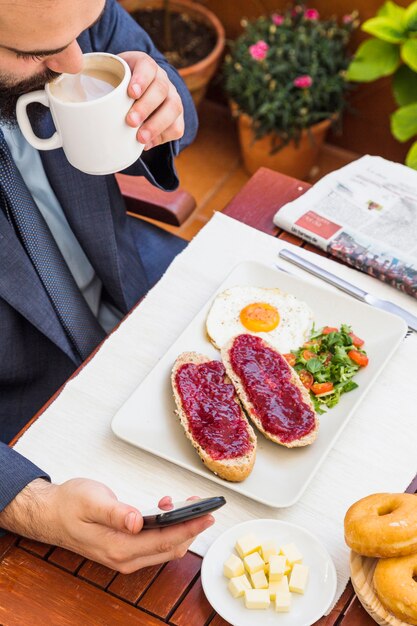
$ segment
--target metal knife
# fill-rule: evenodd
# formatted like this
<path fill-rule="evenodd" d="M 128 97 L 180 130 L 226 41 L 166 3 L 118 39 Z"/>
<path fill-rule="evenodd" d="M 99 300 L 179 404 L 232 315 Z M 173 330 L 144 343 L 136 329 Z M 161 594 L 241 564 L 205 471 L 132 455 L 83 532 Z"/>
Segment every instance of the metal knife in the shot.
<path fill-rule="evenodd" d="M 279 253 L 280 257 L 294 264 L 348 294 L 365 303 L 396 315 L 404 319 L 410 329 L 417 332 L 417 317 L 401 307 L 389 301 L 381 299 L 363 290 L 344 280 L 287 249 L 282 249 Z"/>

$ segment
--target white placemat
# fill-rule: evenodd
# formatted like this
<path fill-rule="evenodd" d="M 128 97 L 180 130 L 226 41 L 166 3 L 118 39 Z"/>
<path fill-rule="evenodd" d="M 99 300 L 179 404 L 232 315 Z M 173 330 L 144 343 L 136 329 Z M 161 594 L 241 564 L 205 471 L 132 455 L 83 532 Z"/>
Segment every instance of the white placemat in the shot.
<path fill-rule="evenodd" d="M 219 487 L 211 482 L 118 440 L 112 433 L 110 424 L 114 414 L 212 294 L 236 263 L 246 260 L 256 260 L 272 266 L 276 262 L 279 249 L 290 245 L 217 213 L 172 264 L 162 279 L 139 306 L 108 339 L 92 360 L 20 439 L 14 448 L 50 473 L 53 481 L 60 482 L 75 476 L 83 476 L 102 481 L 115 491 L 120 499 L 142 509 L 153 507 L 161 495 L 169 494 L 177 501 L 194 494 L 205 496 L 219 495 Z M 194 542 L 192 549 L 202 556 L 215 538 L 225 529 L 246 519 L 273 518 L 285 520 L 306 527 L 325 544 L 333 558 L 338 574 L 337 600 L 349 579 L 348 550 L 343 541 L 343 517 L 350 504 L 369 493 L 384 491 L 404 491 L 416 473 L 417 430 L 415 426 L 415 381 L 417 370 L 417 339 L 414 335 L 404 341 L 347 426 L 300 501 L 288 509 L 274 510 L 226 489 L 227 505 L 216 513 L 217 522 Z M 417 314 L 417 302 L 364 274 L 296 248 L 298 252 L 373 293 L 389 298 Z M 297 274 L 307 276 L 303 271 L 279 261 L 280 265 Z"/>

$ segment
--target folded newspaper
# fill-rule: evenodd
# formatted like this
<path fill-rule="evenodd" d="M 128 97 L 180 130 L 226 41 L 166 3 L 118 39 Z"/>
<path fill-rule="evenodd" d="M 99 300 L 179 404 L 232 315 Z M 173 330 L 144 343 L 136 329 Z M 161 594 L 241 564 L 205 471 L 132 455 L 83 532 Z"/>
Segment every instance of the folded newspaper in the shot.
<path fill-rule="evenodd" d="M 417 298 L 417 172 L 403 165 L 377 157 L 367 155 L 325 176 L 301 197 L 283 206 L 274 216 L 274 222 L 277 226 L 302 238 L 358 269 L 367 273 Z"/>

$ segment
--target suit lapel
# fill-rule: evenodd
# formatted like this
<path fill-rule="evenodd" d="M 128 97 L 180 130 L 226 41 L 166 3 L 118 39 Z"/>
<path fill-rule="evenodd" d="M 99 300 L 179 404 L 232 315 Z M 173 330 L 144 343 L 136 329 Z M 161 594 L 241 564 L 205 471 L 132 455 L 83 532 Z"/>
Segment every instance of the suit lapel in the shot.
<path fill-rule="evenodd" d="M 0 210 L 0 296 L 61 349 L 78 365 L 79 360 L 74 354 L 71 346 L 40 280 L 34 268 L 2 210 Z"/>

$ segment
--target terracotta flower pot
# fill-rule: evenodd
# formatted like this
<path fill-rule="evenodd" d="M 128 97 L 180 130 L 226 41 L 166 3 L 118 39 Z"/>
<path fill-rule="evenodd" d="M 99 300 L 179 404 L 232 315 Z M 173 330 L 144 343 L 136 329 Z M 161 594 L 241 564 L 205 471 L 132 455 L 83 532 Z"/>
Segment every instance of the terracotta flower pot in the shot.
<path fill-rule="evenodd" d="M 172 12 L 186 13 L 194 20 L 208 24 L 216 32 L 217 36 L 216 44 L 214 48 L 206 58 L 190 66 L 178 70 L 192 95 L 195 104 L 198 105 L 204 96 L 209 82 L 217 69 L 224 49 L 225 41 L 225 34 L 223 26 L 215 14 L 197 3 L 186 0 L 171 0 L 170 4 Z M 162 0 L 119 0 L 120 4 L 129 12 L 147 9 L 161 9 L 163 4 Z"/>
<path fill-rule="evenodd" d="M 271 146 L 271 133 L 258 140 L 254 141 L 251 118 L 245 114 L 238 114 L 238 122 L 239 138 L 245 169 L 251 174 L 255 173 L 259 167 L 266 167 L 290 176 L 304 180 L 316 163 L 328 129 L 331 124 L 331 120 L 325 120 L 310 127 L 311 138 L 306 130 L 303 131 L 298 147 L 292 142 L 274 154 L 270 154 Z"/>

